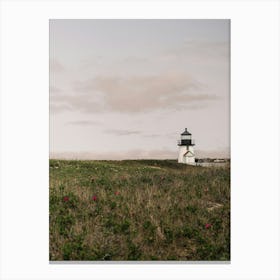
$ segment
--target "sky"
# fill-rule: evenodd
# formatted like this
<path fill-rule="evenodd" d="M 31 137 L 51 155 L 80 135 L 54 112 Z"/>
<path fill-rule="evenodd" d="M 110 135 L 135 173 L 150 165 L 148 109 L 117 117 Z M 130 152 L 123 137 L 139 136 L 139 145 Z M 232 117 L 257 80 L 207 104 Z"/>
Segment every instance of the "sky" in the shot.
<path fill-rule="evenodd" d="M 50 158 L 98 159 L 110 159 L 114 160 L 150 158 L 157 159 L 175 159 L 178 154 L 177 141 L 186 127 L 191 132 L 196 144 L 195 149 L 197 157 L 230 157 L 230 21 L 222 19 L 214 20 L 191 20 L 187 19 L 177 20 L 88 20 L 60 20 L 50 20 L 49 34 L 50 38 Z"/>

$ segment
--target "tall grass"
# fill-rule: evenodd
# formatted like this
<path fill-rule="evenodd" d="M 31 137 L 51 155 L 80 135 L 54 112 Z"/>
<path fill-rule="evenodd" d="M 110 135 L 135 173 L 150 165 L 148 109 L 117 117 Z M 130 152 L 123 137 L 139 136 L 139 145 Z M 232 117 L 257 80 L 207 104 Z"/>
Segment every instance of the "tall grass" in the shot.
<path fill-rule="evenodd" d="M 50 160 L 50 260 L 193 260 L 230 260 L 230 167 L 217 168 L 213 167 L 209 168 L 181 165 L 172 160 L 98 161 L 72 161 Z"/>

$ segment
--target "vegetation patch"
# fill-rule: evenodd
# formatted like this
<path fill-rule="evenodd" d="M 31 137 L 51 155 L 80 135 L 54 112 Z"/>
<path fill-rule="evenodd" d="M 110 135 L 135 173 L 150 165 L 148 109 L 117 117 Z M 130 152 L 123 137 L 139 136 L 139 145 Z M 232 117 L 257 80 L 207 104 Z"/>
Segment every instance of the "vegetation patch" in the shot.
<path fill-rule="evenodd" d="M 50 242 L 50 261 L 73 260 L 113 261 L 122 260 L 184 261 L 211 260 L 230 260 L 230 166 L 214 167 L 189 166 L 180 164 L 173 160 L 136 160 L 114 161 L 98 161 L 50 160 L 50 187 L 49 192 L 50 230 L 49 234 Z"/>

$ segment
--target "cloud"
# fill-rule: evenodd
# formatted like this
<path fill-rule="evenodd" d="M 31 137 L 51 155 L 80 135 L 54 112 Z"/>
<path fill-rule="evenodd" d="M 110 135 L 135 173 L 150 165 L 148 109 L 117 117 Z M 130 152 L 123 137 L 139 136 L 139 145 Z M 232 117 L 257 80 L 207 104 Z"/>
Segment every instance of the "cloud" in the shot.
<path fill-rule="evenodd" d="M 53 93 L 54 94 L 62 92 L 63 91 L 59 88 L 51 85 L 49 89 L 49 91 L 52 97 Z"/>
<path fill-rule="evenodd" d="M 147 112 L 159 109 L 186 109 L 187 106 L 191 106 L 216 99 L 216 96 L 203 93 L 200 90 L 204 88 L 202 84 L 186 74 L 180 73 L 163 73 L 158 75 L 122 77 L 118 76 L 106 76 L 98 77 L 82 82 L 76 83 L 73 90 L 77 94 L 67 95 L 58 94 L 51 96 L 51 104 L 56 105 L 65 105 L 60 108 L 71 108 L 72 110 L 90 113 L 94 112 L 103 111 L 126 113 L 132 113 Z"/>
<path fill-rule="evenodd" d="M 146 134 L 144 135 L 143 136 L 143 137 L 148 138 L 161 137 L 163 136 L 160 134 Z"/>
<path fill-rule="evenodd" d="M 176 136 L 176 132 L 170 133 L 161 133 L 163 134 L 155 133 L 145 133 L 144 131 L 136 130 L 131 130 L 115 129 L 112 129 L 108 130 L 102 131 L 108 134 L 111 134 L 117 136 L 123 136 L 136 135 L 140 135 L 145 138 L 166 137 L 164 138 L 170 137 L 174 137 L 175 134 Z"/>
<path fill-rule="evenodd" d="M 184 44 L 180 48 L 172 49 L 167 50 L 161 57 L 163 59 L 183 59 L 187 58 L 192 60 L 204 62 L 205 60 L 214 59 L 216 63 L 220 58 L 224 61 L 229 61 L 230 47 L 230 42 L 213 42 L 195 41 L 191 41 L 185 40 Z"/>
<path fill-rule="evenodd" d="M 213 100 L 213 96 L 203 94 L 198 91 L 203 87 L 203 85 L 189 76 L 181 73 L 163 73 L 163 74 L 151 76 L 133 76 L 128 78 L 116 77 L 100 77 L 93 80 L 82 86 L 80 90 L 90 93 L 96 91 L 103 93 L 106 106 L 108 110 L 120 112 L 127 112 L 131 113 L 138 112 L 146 112 L 158 109 L 182 109 L 186 106 L 198 102 Z"/>
<path fill-rule="evenodd" d="M 52 102 L 50 102 L 50 111 L 52 114 L 59 113 L 67 111 L 71 111 L 72 109 L 73 108 L 69 105 L 65 103 L 66 104 L 61 103 L 63 104 L 56 104 Z"/>
<path fill-rule="evenodd" d="M 57 72 L 61 72 L 65 70 L 64 66 L 60 63 L 57 59 L 51 58 L 49 62 L 50 73 Z"/>
<path fill-rule="evenodd" d="M 87 126 L 98 125 L 102 124 L 98 121 L 86 120 L 82 120 L 78 121 L 71 121 L 66 123 L 67 125 L 82 126 Z"/>
<path fill-rule="evenodd" d="M 77 95 L 61 93 L 57 94 L 51 92 L 50 97 L 50 112 L 53 113 L 59 113 L 67 111 L 76 111 L 92 113 L 100 112 L 101 111 L 100 102 L 84 94 L 75 94 Z"/>
<path fill-rule="evenodd" d="M 138 57 L 134 56 L 130 56 L 128 57 L 127 57 L 123 59 L 122 60 L 121 62 L 125 64 L 129 63 L 136 64 L 141 63 L 145 63 L 149 62 L 149 59 L 145 57 Z"/>
<path fill-rule="evenodd" d="M 140 131 L 126 130 L 110 129 L 112 130 L 105 130 L 104 132 L 108 134 L 112 134 L 117 136 L 121 136 L 136 135 L 141 133 Z"/>
<path fill-rule="evenodd" d="M 176 132 L 171 132 L 169 133 L 161 133 L 163 134 L 155 133 L 147 134 L 143 134 L 143 137 L 147 138 L 162 137 L 166 138 L 173 137 L 178 133 Z"/>

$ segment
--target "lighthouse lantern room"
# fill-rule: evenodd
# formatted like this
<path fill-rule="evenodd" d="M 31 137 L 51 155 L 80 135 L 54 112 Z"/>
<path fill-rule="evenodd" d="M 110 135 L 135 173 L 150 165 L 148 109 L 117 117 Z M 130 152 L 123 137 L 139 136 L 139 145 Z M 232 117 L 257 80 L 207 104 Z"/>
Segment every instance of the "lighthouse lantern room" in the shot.
<path fill-rule="evenodd" d="M 185 127 L 185 131 L 182 133 L 181 134 L 181 138 L 182 139 L 178 140 L 179 152 L 178 159 L 178 163 L 182 163 L 186 164 L 195 165 L 195 159 L 194 146 L 195 144 L 193 138 L 192 140 L 192 135 Z"/>

